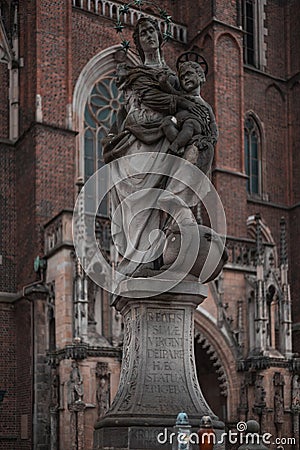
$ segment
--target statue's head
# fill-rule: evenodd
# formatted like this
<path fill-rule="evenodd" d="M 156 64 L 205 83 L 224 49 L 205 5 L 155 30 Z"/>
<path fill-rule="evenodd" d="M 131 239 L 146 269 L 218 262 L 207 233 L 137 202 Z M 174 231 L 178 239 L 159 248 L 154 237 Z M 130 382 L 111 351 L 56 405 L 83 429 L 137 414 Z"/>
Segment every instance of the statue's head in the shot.
<path fill-rule="evenodd" d="M 181 75 L 187 71 L 191 71 L 195 72 L 198 76 L 199 81 L 199 85 L 201 86 L 205 83 L 206 79 L 204 70 L 200 64 L 194 61 L 187 61 L 180 64 L 178 68 L 178 75 L 180 80 Z"/>
<path fill-rule="evenodd" d="M 141 17 L 137 22 L 133 33 L 133 37 L 134 41 L 142 62 L 146 61 L 145 60 L 145 51 L 158 48 L 160 51 L 163 40 L 163 37 L 158 25 L 157 21 L 151 18 L 145 17 Z M 151 37 L 149 36 L 151 33 Z"/>

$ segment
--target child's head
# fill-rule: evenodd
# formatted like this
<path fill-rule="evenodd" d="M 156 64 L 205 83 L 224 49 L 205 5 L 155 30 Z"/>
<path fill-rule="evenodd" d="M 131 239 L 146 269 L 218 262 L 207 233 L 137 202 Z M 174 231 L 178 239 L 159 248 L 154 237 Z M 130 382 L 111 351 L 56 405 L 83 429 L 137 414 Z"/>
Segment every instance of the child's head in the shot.
<path fill-rule="evenodd" d="M 181 86 L 184 90 L 188 92 L 192 91 L 195 87 L 203 85 L 206 80 L 204 71 L 201 66 L 201 65 L 196 62 L 192 61 L 187 61 L 180 64 L 178 71 L 178 75 L 180 82 Z"/>

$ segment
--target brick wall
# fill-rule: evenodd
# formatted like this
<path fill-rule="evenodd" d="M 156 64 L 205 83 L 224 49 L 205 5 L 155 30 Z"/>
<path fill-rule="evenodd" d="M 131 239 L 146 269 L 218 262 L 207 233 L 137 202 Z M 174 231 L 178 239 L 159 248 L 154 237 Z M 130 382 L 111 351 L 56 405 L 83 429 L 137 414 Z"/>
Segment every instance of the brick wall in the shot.
<path fill-rule="evenodd" d="M 4 400 L 0 405 L 0 450 L 11 450 L 15 449 L 15 443 L 17 432 L 16 411 L 17 407 L 15 386 L 16 382 L 16 346 L 14 306 L 9 303 L 0 303 L 0 321 L 1 325 L 0 342 L 0 389 L 6 391 Z"/>
<path fill-rule="evenodd" d="M 230 0 L 225 2 L 222 0 L 216 0 L 215 5 L 216 3 L 215 10 L 215 15 L 217 19 L 222 21 L 228 24 L 233 26 L 237 26 L 238 18 L 238 2 L 235 0 Z"/>
<path fill-rule="evenodd" d="M 266 16 L 265 25 L 268 31 L 267 36 L 264 37 L 264 40 L 267 45 L 267 72 L 276 77 L 285 78 L 287 72 L 286 57 L 286 53 L 288 49 L 287 34 L 289 25 L 286 21 L 286 7 L 289 2 L 271 1 L 266 1 L 265 12 Z"/>
<path fill-rule="evenodd" d="M 227 33 L 219 35 L 216 45 L 216 57 L 217 61 L 216 72 L 216 89 L 217 93 L 216 106 L 216 113 L 220 136 L 216 152 L 216 165 L 231 169 L 237 171 L 242 171 L 242 134 L 241 136 L 242 111 L 241 56 L 241 42 L 232 35 Z"/>
<path fill-rule="evenodd" d="M 299 42 L 300 38 L 300 30 L 299 26 L 300 16 L 300 11 L 299 4 L 297 0 L 290 0 L 287 5 L 286 11 L 288 24 L 287 28 L 288 34 L 288 38 L 286 44 L 287 48 L 289 51 L 289 58 L 288 63 L 289 75 L 292 76 L 299 72 L 300 62 Z"/>
<path fill-rule="evenodd" d="M 32 427 L 33 397 L 32 382 L 33 384 L 33 363 L 32 354 L 33 350 L 32 337 L 32 316 L 31 305 L 27 299 L 17 302 L 15 309 L 16 339 L 16 418 L 18 439 L 16 443 L 15 448 L 19 450 L 30 450 L 32 447 L 32 438 L 31 433 Z"/>
<path fill-rule="evenodd" d="M 244 177 L 233 175 L 229 173 L 214 172 L 213 177 L 213 183 L 216 188 L 219 195 L 225 211 L 227 226 L 227 234 L 232 236 L 247 237 L 246 220 L 246 209 L 247 207 L 245 189 L 246 181 Z"/>
<path fill-rule="evenodd" d="M 15 259 L 16 255 L 15 242 L 16 220 L 15 191 L 16 180 L 15 171 L 15 161 L 14 148 L 13 146 L 0 143 L 0 218 L 0 255 L 2 255 L 2 263 L 0 266 L 0 291 L 9 292 L 15 292 L 16 286 L 15 271 L 16 261 Z"/>
<path fill-rule="evenodd" d="M 72 208 L 75 197 L 75 134 L 66 130 L 36 125 L 27 132 L 19 143 L 17 150 L 17 210 L 18 214 L 17 227 L 18 283 L 19 287 L 36 279 L 33 269 L 33 262 L 36 256 L 43 254 L 43 226 L 49 219 L 65 208 Z"/>

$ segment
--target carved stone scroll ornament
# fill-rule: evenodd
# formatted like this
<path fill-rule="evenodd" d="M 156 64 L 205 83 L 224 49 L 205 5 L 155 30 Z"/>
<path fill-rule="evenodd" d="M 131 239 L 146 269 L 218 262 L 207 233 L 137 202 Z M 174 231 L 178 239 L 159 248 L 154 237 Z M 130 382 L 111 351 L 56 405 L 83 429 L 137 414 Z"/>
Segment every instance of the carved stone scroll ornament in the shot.
<path fill-rule="evenodd" d="M 110 374 L 108 364 L 103 362 L 98 362 L 96 366 L 96 374 L 97 384 L 96 397 L 97 401 L 98 419 L 99 420 L 105 415 L 109 408 L 110 404 Z"/>

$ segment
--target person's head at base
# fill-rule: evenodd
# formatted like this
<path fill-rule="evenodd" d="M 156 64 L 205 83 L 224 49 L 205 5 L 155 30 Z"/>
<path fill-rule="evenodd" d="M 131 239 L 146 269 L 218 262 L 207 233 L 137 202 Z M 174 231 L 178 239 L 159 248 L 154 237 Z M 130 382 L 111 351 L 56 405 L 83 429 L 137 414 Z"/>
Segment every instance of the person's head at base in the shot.
<path fill-rule="evenodd" d="M 137 21 L 133 35 L 133 37 L 136 47 L 141 58 L 142 62 L 145 62 L 145 53 L 150 53 L 154 51 L 160 50 L 161 45 L 163 41 L 162 35 L 158 25 L 158 22 L 152 18 L 142 17 Z"/>
<path fill-rule="evenodd" d="M 200 88 L 204 84 L 206 80 L 204 71 L 200 64 L 194 61 L 187 61 L 182 63 L 181 63 L 178 69 L 178 75 L 181 87 L 187 92 L 189 93 Z"/>

